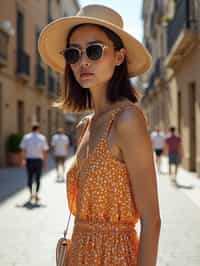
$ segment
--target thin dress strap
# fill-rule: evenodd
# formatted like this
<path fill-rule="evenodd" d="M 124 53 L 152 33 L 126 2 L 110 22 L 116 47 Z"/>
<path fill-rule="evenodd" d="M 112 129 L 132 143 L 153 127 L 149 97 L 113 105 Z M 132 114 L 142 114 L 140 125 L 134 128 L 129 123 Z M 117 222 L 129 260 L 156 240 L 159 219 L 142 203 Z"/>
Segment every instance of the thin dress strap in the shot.
<path fill-rule="evenodd" d="M 107 138 L 110 132 L 112 125 L 113 121 L 114 121 L 116 116 L 121 110 L 121 108 L 118 108 L 116 109 L 112 112 L 110 120 L 109 119 L 108 124 L 105 130 L 105 137 Z"/>
<path fill-rule="evenodd" d="M 113 123 L 119 114 L 128 107 L 133 107 L 134 104 L 133 103 L 129 103 L 125 105 L 117 108 L 113 111 L 110 119 L 106 128 L 105 135 L 106 139 L 108 137 Z"/>
<path fill-rule="evenodd" d="M 84 126 L 80 133 L 79 140 L 78 138 L 78 143 L 77 147 L 78 147 L 87 129 L 89 124 L 90 118 L 91 117 L 88 116 L 84 117 L 81 121 L 81 123 L 85 123 L 83 122 L 86 121 Z"/>
<path fill-rule="evenodd" d="M 83 137 L 84 137 L 86 131 L 89 125 L 91 120 L 90 117 L 91 116 L 87 116 L 83 118 L 79 123 L 84 123 L 84 121 L 86 121 L 85 124 L 80 133 L 80 135 L 78 139 L 76 151 L 75 156 L 76 159 L 75 160 L 77 167 L 80 168 L 79 165 L 78 159 L 77 156 L 77 152 L 79 151 L 80 145 L 81 142 Z"/>

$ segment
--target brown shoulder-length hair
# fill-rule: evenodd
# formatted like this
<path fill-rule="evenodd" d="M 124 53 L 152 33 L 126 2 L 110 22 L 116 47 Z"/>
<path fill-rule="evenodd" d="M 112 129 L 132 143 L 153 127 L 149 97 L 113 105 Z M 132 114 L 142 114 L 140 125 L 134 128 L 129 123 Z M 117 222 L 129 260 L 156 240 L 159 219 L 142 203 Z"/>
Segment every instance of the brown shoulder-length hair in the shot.
<path fill-rule="evenodd" d="M 64 89 L 63 94 L 56 104 L 54 105 L 66 111 L 78 112 L 92 110 L 92 101 L 91 94 L 89 88 L 84 88 L 80 86 L 75 77 L 69 64 L 65 64 L 64 81 Z M 141 96 L 139 92 L 132 86 L 128 76 L 127 59 L 125 56 L 123 63 L 116 67 L 112 77 L 108 84 L 107 93 L 106 97 L 110 102 L 114 102 L 119 101 L 123 99 L 128 99 L 134 103 L 138 101 L 139 97 Z M 124 47 L 123 43 L 119 36 L 112 31 L 103 26 L 95 25 L 95 26 L 101 29 L 108 37 L 113 43 L 115 50 L 119 50 Z M 80 24 L 73 27 L 67 37 L 66 43 L 66 47 L 69 47 L 70 38 L 73 32 L 80 27 L 84 25 L 93 25 L 95 24 Z"/>

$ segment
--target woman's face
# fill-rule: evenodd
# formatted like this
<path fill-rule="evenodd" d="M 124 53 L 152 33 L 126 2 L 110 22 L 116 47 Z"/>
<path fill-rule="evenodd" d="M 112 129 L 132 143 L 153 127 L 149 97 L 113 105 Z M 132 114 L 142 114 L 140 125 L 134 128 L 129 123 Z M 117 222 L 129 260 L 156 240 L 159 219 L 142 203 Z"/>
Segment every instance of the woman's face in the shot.
<path fill-rule="evenodd" d="M 125 56 L 125 49 L 123 48 L 119 51 L 114 50 L 113 43 L 102 30 L 95 26 L 91 25 L 84 25 L 79 28 L 72 33 L 69 43 L 69 47 L 78 47 L 83 52 L 81 57 L 77 63 L 70 65 L 76 79 L 81 87 L 93 89 L 98 88 L 106 87 L 114 72 L 116 65 L 119 65 L 123 60 Z M 85 50 L 91 43 L 99 43 L 104 45 L 107 47 L 103 50 L 103 54 L 98 60 L 92 60 L 87 57 Z"/>

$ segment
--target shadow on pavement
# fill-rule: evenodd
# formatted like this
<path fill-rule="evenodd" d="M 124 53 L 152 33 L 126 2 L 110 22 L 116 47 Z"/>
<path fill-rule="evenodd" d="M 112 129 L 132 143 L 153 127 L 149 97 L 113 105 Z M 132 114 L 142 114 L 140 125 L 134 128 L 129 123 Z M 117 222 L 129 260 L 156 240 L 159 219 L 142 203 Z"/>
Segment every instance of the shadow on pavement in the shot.
<path fill-rule="evenodd" d="M 165 172 L 160 170 L 158 173 L 158 174 L 163 175 L 168 175 L 168 172 Z"/>
<path fill-rule="evenodd" d="M 181 184 L 175 181 L 171 183 L 172 185 L 178 189 L 194 189 L 195 187 L 191 185 L 187 185 Z"/>
<path fill-rule="evenodd" d="M 14 207 L 19 208 L 26 208 L 30 210 L 37 208 L 46 208 L 47 206 L 47 205 L 39 203 L 34 202 L 34 203 L 28 200 L 29 201 L 27 201 L 24 203 L 20 205 L 21 204 L 18 204 Z"/>
<path fill-rule="evenodd" d="M 177 188 L 190 189 L 194 189 L 194 186 L 190 185 L 186 185 L 176 184 Z"/>
<path fill-rule="evenodd" d="M 6 200 L 15 194 L 27 187 L 27 178 L 26 169 L 24 168 L 6 168 L 4 169 L 0 169 L 0 204 L 1 204 Z M 50 157 L 48 161 L 48 170 L 43 170 L 42 179 L 48 177 L 48 173 L 54 169 L 55 169 L 55 165 L 53 159 Z"/>
<path fill-rule="evenodd" d="M 57 180 L 59 179 L 55 180 L 55 183 L 64 183 L 65 181 L 65 179 Z"/>

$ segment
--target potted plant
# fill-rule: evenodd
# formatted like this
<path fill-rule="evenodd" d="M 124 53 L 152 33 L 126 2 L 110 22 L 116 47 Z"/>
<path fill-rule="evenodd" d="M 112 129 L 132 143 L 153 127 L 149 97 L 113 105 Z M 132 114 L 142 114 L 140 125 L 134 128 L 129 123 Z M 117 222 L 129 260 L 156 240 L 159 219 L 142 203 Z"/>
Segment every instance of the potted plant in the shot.
<path fill-rule="evenodd" d="M 22 164 L 22 153 L 20 147 L 20 143 L 22 139 L 23 135 L 19 133 L 13 133 L 9 135 L 8 134 L 6 141 L 6 147 L 7 161 L 7 165 L 9 166 L 16 167 L 20 167 Z"/>

